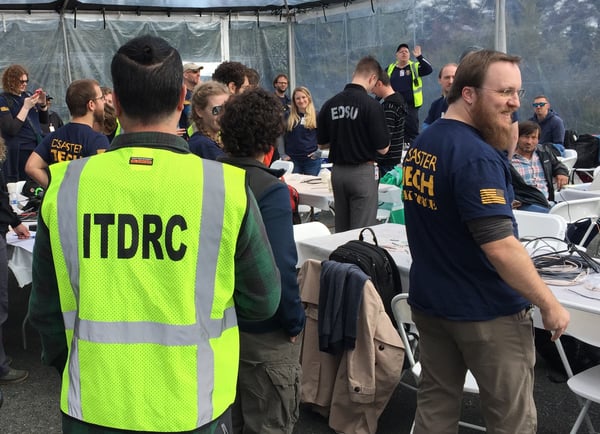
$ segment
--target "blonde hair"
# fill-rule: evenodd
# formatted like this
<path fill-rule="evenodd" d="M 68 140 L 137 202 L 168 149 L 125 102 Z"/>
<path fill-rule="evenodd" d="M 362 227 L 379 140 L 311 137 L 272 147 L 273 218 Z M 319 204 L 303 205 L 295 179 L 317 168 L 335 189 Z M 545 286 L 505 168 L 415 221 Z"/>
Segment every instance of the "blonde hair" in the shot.
<path fill-rule="evenodd" d="M 228 88 L 222 83 L 215 81 L 209 81 L 199 84 L 194 88 L 191 100 L 191 108 L 190 119 L 195 124 L 197 129 L 203 128 L 203 121 L 196 111 L 197 109 L 202 110 L 206 108 L 208 104 L 208 98 L 212 96 L 223 95 L 229 95 L 230 93 Z"/>
<path fill-rule="evenodd" d="M 292 101 L 290 114 L 288 118 L 287 125 L 287 130 L 292 131 L 300 122 L 301 118 L 298 111 L 295 101 L 295 94 L 298 92 L 302 92 L 308 97 L 309 103 L 306 109 L 306 112 L 304 116 L 304 127 L 307 129 L 316 129 L 317 126 L 316 121 L 316 111 L 313 102 L 312 96 L 310 92 L 306 87 L 301 86 L 294 89 L 292 93 Z"/>

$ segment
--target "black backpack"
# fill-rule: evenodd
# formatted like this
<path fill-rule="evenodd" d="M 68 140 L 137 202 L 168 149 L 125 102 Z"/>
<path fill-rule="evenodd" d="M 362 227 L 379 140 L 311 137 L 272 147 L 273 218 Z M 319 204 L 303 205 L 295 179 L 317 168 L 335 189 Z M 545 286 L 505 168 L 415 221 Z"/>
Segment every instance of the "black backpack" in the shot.
<path fill-rule="evenodd" d="M 566 129 L 563 143 L 565 148 L 568 149 L 575 149 L 575 143 L 577 140 L 578 135 L 576 131 L 574 130 L 567 130 Z"/>
<path fill-rule="evenodd" d="M 573 168 L 579 168 L 592 169 L 599 165 L 599 161 L 600 139 L 594 135 L 588 134 L 580 134 L 572 147 L 577 151 L 577 160 Z M 587 174 L 586 172 L 578 171 L 577 174 L 583 182 L 591 182 L 592 178 L 591 173 Z"/>
<path fill-rule="evenodd" d="M 574 144 L 574 148 L 577 152 L 577 160 L 574 167 L 577 168 L 593 168 L 598 166 L 599 161 L 598 161 L 600 141 L 599 137 L 589 134 L 580 134 Z"/>
<path fill-rule="evenodd" d="M 29 199 L 22 209 L 22 213 L 27 213 L 34 214 L 38 212 L 41 205 L 41 202 L 44 195 L 44 189 L 36 182 L 30 179 L 28 179 L 23 186 L 21 194 Z"/>
<path fill-rule="evenodd" d="M 387 250 L 379 246 L 375 234 L 371 228 L 364 228 L 360 233 L 358 240 L 351 240 L 335 249 L 329 256 L 329 260 L 345 263 L 350 263 L 355 264 L 370 277 L 383 302 L 387 314 L 395 325 L 394 317 L 391 310 L 391 301 L 394 296 L 402 292 L 400 274 L 396 264 L 393 258 Z M 373 239 L 373 243 L 366 242 L 363 235 L 365 231 L 369 231 Z"/>

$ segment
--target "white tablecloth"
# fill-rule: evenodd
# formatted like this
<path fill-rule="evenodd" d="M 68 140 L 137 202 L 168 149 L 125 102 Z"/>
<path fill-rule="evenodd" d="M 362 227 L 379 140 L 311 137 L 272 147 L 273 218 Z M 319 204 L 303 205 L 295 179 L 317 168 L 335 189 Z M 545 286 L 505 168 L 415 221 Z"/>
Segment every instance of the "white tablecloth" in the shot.
<path fill-rule="evenodd" d="M 320 177 L 310 175 L 294 174 L 289 174 L 284 177 L 286 183 L 296 188 L 299 194 L 299 203 L 324 210 L 329 210 L 334 201 L 333 191 L 330 191 L 328 183 L 323 181 Z M 383 184 L 379 184 L 378 189 L 380 201 L 384 202 L 401 203 L 401 189 L 393 185 Z"/>
<path fill-rule="evenodd" d="M 16 279 L 18 284 L 21 288 L 32 282 L 32 255 L 35 238 L 35 232 L 31 232 L 31 237 L 28 239 L 20 240 L 14 232 L 10 231 L 7 234 L 7 244 L 12 247 L 12 254 L 8 262 L 8 266 L 13 273 Z"/>
<path fill-rule="evenodd" d="M 403 291 L 408 293 L 409 285 L 409 271 L 412 260 L 409 249 L 404 225 L 389 223 L 370 227 L 375 231 L 379 246 L 387 249 L 395 261 L 400 273 Z M 358 239 L 361 228 L 349 231 L 343 232 L 321 237 L 306 239 L 296 242 L 299 258 L 299 264 L 310 258 L 322 261 L 328 259 L 330 253 L 339 246 L 352 239 Z M 573 291 L 583 287 L 583 283 L 578 285 L 564 286 L 548 285 L 561 304 L 571 311 L 581 311 L 590 312 L 600 315 L 600 300 L 587 298 Z M 371 238 L 369 233 L 365 233 L 365 240 L 370 242 Z"/>
<path fill-rule="evenodd" d="M 404 293 L 408 291 L 409 275 L 410 265 L 412 261 L 408 245 L 405 226 L 400 224 L 388 223 L 371 226 L 377 238 L 378 245 L 388 250 L 396 263 L 400 273 Z M 299 259 L 299 264 L 310 258 L 322 261 L 328 259 L 329 255 L 334 249 L 350 240 L 358 239 L 361 229 L 356 229 L 326 236 L 301 240 L 296 243 Z M 369 232 L 365 232 L 365 241 L 372 242 L 371 235 Z"/>
<path fill-rule="evenodd" d="M 334 202 L 333 192 L 329 190 L 328 184 L 322 181 L 320 177 L 308 175 L 296 174 L 289 174 L 284 177 L 286 183 L 294 187 L 299 192 L 299 204 L 307 205 L 324 210 L 330 210 L 329 204 Z"/>

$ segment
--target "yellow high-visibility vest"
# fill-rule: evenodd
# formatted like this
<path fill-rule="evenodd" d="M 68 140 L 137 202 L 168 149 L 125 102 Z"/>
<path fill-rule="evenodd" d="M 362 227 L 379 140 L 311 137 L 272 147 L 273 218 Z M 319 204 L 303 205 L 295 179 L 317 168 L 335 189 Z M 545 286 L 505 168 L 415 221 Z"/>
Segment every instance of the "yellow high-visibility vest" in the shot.
<path fill-rule="evenodd" d="M 408 64 L 412 74 L 411 79 L 413 94 L 414 102 L 414 106 L 418 108 L 423 104 L 422 84 L 422 80 L 418 73 L 418 65 L 414 62 L 409 60 Z M 388 76 L 391 77 L 394 69 L 397 66 L 397 62 L 389 64 L 387 71 Z"/>
<path fill-rule="evenodd" d="M 62 380 L 61 410 L 75 419 L 102 426 L 126 430 L 168 432 L 193 430 L 219 417 L 234 402 L 239 358 L 239 337 L 233 298 L 236 243 L 247 207 L 245 172 L 239 168 L 163 149 L 140 147 L 122 147 L 96 156 L 50 166 L 51 182 L 45 194 L 41 214 L 49 229 L 69 353 Z"/>

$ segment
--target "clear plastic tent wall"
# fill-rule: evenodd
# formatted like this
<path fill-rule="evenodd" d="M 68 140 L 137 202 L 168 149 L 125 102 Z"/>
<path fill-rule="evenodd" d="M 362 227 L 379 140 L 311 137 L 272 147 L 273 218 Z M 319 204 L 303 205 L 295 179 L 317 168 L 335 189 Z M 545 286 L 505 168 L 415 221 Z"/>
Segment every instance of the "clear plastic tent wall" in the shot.
<path fill-rule="evenodd" d="M 260 72 L 262 86 L 272 90 L 272 79 L 280 72 L 289 74 L 291 85 L 307 86 L 311 91 L 317 107 L 340 90 L 350 81 L 355 64 L 363 55 L 374 55 L 384 68 L 393 61 L 396 47 L 402 42 L 421 45 L 424 55 L 433 65 L 434 73 L 424 78 L 424 103 L 419 115 L 422 121 L 430 104 L 440 93 L 436 74 L 445 63 L 458 61 L 460 54 L 469 46 L 494 47 L 496 18 L 494 0 L 375 0 L 349 2 L 345 5 L 303 10 L 293 9 L 290 17 L 266 13 L 197 15 L 153 13 L 78 12 L 76 17 L 69 11 L 62 16 L 54 12 L 12 13 L 0 14 L 0 70 L 13 63 L 23 64 L 30 72 L 30 90 L 41 86 L 55 97 L 53 108 L 65 119 L 69 119 L 64 97 L 69 81 L 81 78 L 96 78 L 102 85 L 111 86 L 110 61 L 117 48 L 130 38 L 146 33 L 162 36 L 178 49 L 184 60 L 215 66 L 223 60 L 238 60 Z M 507 52 L 522 56 L 523 87 L 527 92 L 519 112 L 520 120 L 532 117 L 531 99 L 538 94 L 548 95 L 554 109 L 565 121 L 566 127 L 584 133 L 600 133 L 600 87 L 597 83 L 597 72 L 600 61 L 600 4 L 595 0 L 579 0 L 575 2 L 548 0 L 506 0 Z M 210 66 L 204 70 L 203 79 L 210 79 Z"/>

